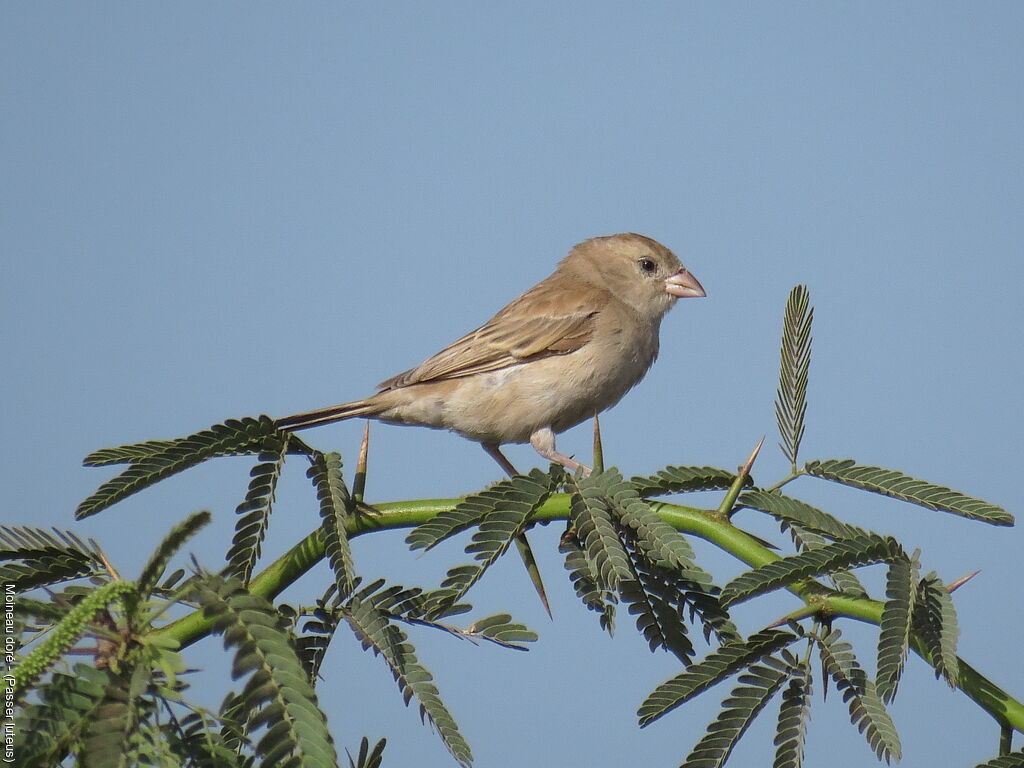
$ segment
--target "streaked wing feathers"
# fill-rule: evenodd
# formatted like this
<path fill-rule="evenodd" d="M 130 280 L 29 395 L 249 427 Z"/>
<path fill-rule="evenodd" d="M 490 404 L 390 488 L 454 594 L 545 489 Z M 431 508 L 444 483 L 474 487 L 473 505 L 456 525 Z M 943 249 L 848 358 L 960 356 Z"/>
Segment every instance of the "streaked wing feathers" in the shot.
<path fill-rule="evenodd" d="M 573 352 L 586 344 L 592 337 L 595 319 L 607 296 L 604 292 L 587 287 L 567 292 L 564 282 L 552 276 L 509 304 L 484 325 L 456 341 L 418 366 L 381 383 L 379 389 L 394 389 L 422 382 L 458 378 L 497 370 L 529 360 Z"/>

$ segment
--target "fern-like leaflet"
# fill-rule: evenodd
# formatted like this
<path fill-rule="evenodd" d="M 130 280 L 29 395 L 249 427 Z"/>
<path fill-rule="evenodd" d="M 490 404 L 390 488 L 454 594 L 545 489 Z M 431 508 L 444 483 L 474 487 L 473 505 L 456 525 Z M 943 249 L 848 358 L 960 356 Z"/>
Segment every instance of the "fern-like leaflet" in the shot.
<path fill-rule="evenodd" d="M 806 579 L 846 568 L 884 562 L 890 562 L 904 556 L 902 549 L 894 539 L 873 534 L 867 534 L 853 538 L 840 540 L 827 545 L 782 558 L 747 572 L 735 578 L 723 587 L 721 597 L 723 605 L 728 606 L 775 589 L 788 586 Z"/>
<path fill-rule="evenodd" d="M 934 510 L 947 512 L 971 519 L 999 526 L 1013 526 L 1014 517 L 1001 507 L 945 487 L 914 478 L 897 471 L 864 465 L 858 465 L 851 459 L 834 460 L 814 461 L 806 463 L 805 469 L 808 474 L 853 487 L 884 495 Z"/>
<path fill-rule="evenodd" d="M 881 616 L 877 660 L 877 682 L 878 690 L 884 702 L 889 703 L 895 697 L 907 653 L 917 593 L 919 569 L 918 556 L 916 552 L 912 556 L 897 558 L 890 563 L 886 581 L 886 599 Z"/>
<path fill-rule="evenodd" d="M 802 765 L 808 722 L 810 718 L 810 704 L 812 689 L 812 682 L 810 666 L 806 661 L 802 661 L 791 667 L 789 682 L 782 696 L 775 739 L 776 753 L 773 768 L 798 768 Z"/>
<path fill-rule="evenodd" d="M 811 351 L 811 329 L 813 318 L 813 309 L 809 303 L 809 293 L 805 285 L 798 285 L 791 290 L 785 310 L 780 358 L 780 375 L 775 406 L 778 430 L 782 439 L 780 446 L 795 471 L 798 452 L 805 428 L 804 419 L 806 412 L 806 394 Z"/>
<path fill-rule="evenodd" d="M 352 589 L 355 568 L 346 525 L 355 512 L 355 504 L 343 479 L 341 455 L 335 452 L 325 454 L 317 451 L 310 457 L 311 465 L 307 473 L 314 485 L 320 505 L 321 527 L 326 553 L 340 594 L 347 595 Z"/>
<path fill-rule="evenodd" d="M 414 696 L 419 703 L 421 715 L 429 719 L 452 755 L 461 765 L 469 765 L 473 759 L 470 747 L 462 736 L 454 719 L 443 703 L 429 671 L 419 663 L 413 647 L 402 630 L 390 620 L 387 611 L 378 607 L 371 591 L 364 589 L 353 595 L 346 605 L 342 615 L 359 639 L 364 649 L 371 650 L 387 662 L 407 705 Z"/>
<path fill-rule="evenodd" d="M 562 479 L 562 472 L 546 473 L 534 468 L 529 475 L 518 475 L 493 487 L 481 494 L 471 497 L 473 505 L 480 510 L 477 520 L 478 527 L 465 551 L 474 556 L 475 563 L 457 566 L 449 570 L 439 589 L 433 593 L 434 603 L 428 612 L 428 617 L 435 618 L 448 614 L 450 610 L 529 526 L 533 513 L 542 506 L 557 488 Z M 408 539 L 413 547 L 422 546 L 428 548 L 458 531 L 451 528 L 431 543 L 425 538 L 414 540 L 412 533 Z"/>
<path fill-rule="evenodd" d="M 649 476 L 636 476 L 629 480 L 640 496 L 646 497 L 709 490 L 728 489 L 735 480 L 735 474 L 725 470 L 707 466 L 701 467 L 669 466 Z"/>
<path fill-rule="evenodd" d="M 95 542 L 86 543 L 72 532 L 53 528 L 52 533 L 43 529 L 25 526 L 0 526 L 0 582 L 12 584 L 17 591 L 23 592 L 34 588 L 104 573 L 106 568 L 102 554 Z"/>
<path fill-rule="evenodd" d="M 899 760 L 901 756 L 901 745 L 896 729 L 874 684 L 860 666 L 849 643 L 841 639 L 841 631 L 834 627 L 830 632 L 816 639 L 823 668 L 832 679 L 848 705 L 851 721 L 865 737 L 878 758 L 886 761 Z"/>
<path fill-rule="evenodd" d="M 799 636 L 789 632 L 776 630 L 764 630 L 745 639 L 724 644 L 700 661 L 693 664 L 680 674 L 659 685 L 647 697 L 638 711 L 640 726 L 645 726 L 672 710 L 731 676 L 794 642 Z"/>
<path fill-rule="evenodd" d="M 276 425 L 269 417 L 262 416 L 258 419 L 250 418 L 228 421 L 182 439 L 170 441 L 152 441 L 143 445 L 157 445 L 162 449 L 133 459 L 125 471 L 103 484 L 80 504 L 76 512 L 76 520 L 90 516 L 164 479 L 214 457 L 258 452 L 262 449 L 265 439 L 279 435 Z"/>
<path fill-rule="evenodd" d="M 238 580 L 209 576 L 196 582 L 196 594 L 207 617 L 212 620 L 214 631 L 223 635 L 225 646 L 235 648 L 232 672 L 234 677 L 249 676 L 240 697 L 250 731 L 269 726 L 255 746 L 256 752 L 272 762 L 294 757 L 303 765 L 330 768 L 337 764 L 337 757 L 323 712 L 319 708 L 316 695 L 287 632 L 281 627 L 279 614 L 268 601 L 248 592 Z"/>
<path fill-rule="evenodd" d="M 937 677 L 941 677 L 952 687 L 956 686 L 959 675 L 959 663 L 957 655 L 957 643 L 959 632 L 956 612 L 952 597 L 947 587 L 933 570 L 921 580 L 918 585 L 914 611 L 913 628 L 924 643 Z"/>
<path fill-rule="evenodd" d="M 792 662 L 789 658 L 780 659 L 770 656 L 748 667 L 747 671 L 739 676 L 737 685 L 723 702 L 719 715 L 708 727 L 707 732 L 684 761 L 681 768 L 718 768 L 724 764 L 739 740 L 759 714 L 786 682 Z"/>
<path fill-rule="evenodd" d="M 274 434 L 266 438 L 262 443 L 257 463 L 250 472 L 251 478 L 246 496 L 236 509 L 237 518 L 234 536 L 226 557 L 228 561 L 227 573 L 247 584 L 261 552 L 262 541 L 265 537 L 275 496 L 276 487 L 287 455 L 290 436 Z"/>

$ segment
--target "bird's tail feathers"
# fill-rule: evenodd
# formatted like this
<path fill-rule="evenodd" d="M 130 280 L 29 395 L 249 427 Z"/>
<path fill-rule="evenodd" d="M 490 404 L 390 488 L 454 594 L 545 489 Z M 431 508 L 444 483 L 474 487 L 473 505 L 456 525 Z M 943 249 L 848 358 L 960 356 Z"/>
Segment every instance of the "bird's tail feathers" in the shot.
<path fill-rule="evenodd" d="M 282 429 L 289 431 L 296 431 L 361 416 L 371 416 L 379 412 L 380 406 L 373 403 L 372 398 L 343 404 L 278 419 L 276 423 Z"/>

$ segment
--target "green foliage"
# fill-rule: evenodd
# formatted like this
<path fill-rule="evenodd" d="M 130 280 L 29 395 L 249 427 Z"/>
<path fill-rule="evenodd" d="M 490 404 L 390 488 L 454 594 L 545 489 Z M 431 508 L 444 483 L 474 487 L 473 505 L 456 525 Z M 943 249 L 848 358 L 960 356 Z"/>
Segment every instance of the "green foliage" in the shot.
<path fill-rule="evenodd" d="M 144 443 L 107 449 L 106 455 L 100 452 L 101 459 L 118 452 L 126 455 L 137 451 L 141 454 L 131 459 L 127 469 L 116 477 L 106 482 L 78 506 L 75 517 L 79 519 L 93 515 L 145 488 L 216 456 L 233 456 L 261 451 L 265 440 L 278 434 L 277 427 L 269 417 L 233 419 L 177 440 L 154 440 Z M 86 457 L 86 463 L 96 463 L 96 453 Z M 151 452 L 144 452 L 141 446 L 146 446 Z"/>
<path fill-rule="evenodd" d="M 476 638 L 488 640 L 502 646 L 522 650 L 527 650 L 521 643 L 528 642 L 535 642 L 538 638 L 537 634 L 522 624 L 514 621 L 509 613 L 501 613 L 480 619 L 470 624 L 463 633 L 468 638 Z"/>
<path fill-rule="evenodd" d="M 828 634 L 818 637 L 817 642 L 823 668 L 833 681 L 848 706 L 852 723 L 865 737 L 878 758 L 887 761 L 900 759 L 902 749 L 896 729 L 875 686 L 860 666 L 850 644 L 842 640 L 840 629 L 832 629 Z"/>
<path fill-rule="evenodd" d="M 81 637 L 97 613 L 106 608 L 109 603 L 119 600 L 124 600 L 128 594 L 134 594 L 136 589 L 134 584 L 129 582 L 108 582 L 94 590 L 70 610 L 50 632 L 47 637 L 24 658 L 13 672 L 15 697 L 39 678 L 69 650 Z"/>
<path fill-rule="evenodd" d="M 975 768 L 1024 768 L 1024 751 L 1019 751 L 1011 754 L 999 756 L 976 766 Z"/>
<path fill-rule="evenodd" d="M 828 581 L 840 592 L 856 597 L 867 598 L 868 593 L 857 577 L 849 570 L 834 570 L 827 574 Z M 788 525 L 791 536 L 798 550 L 815 549 L 823 547 L 829 543 L 827 539 L 817 533 L 803 529 L 798 525 L 792 523 Z"/>
<path fill-rule="evenodd" d="M 857 465 L 853 459 L 808 462 L 804 469 L 809 474 L 839 483 L 916 504 L 930 509 L 952 513 L 970 519 L 1002 526 L 1013 526 L 1013 516 L 1000 507 L 943 486 L 912 478 L 898 471 L 863 465 Z"/>
<path fill-rule="evenodd" d="M 337 756 L 314 690 L 274 607 L 261 597 L 249 593 L 238 580 L 211 576 L 196 582 L 196 595 L 207 617 L 213 621 L 213 632 L 223 635 L 225 647 L 235 649 L 232 670 L 232 678 L 248 677 L 241 695 L 249 730 L 268 726 L 254 747 L 265 762 L 328 768 L 337 765 Z"/>
<path fill-rule="evenodd" d="M 153 593 L 158 581 L 163 575 L 170 560 L 188 540 L 211 521 L 212 517 L 210 513 L 205 511 L 191 515 L 173 529 L 169 533 L 159 545 L 143 569 L 137 582 L 137 591 L 140 599 L 148 599 Z"/>
<path fill-rule="evenodd" d="M 747 600 L 754 596 L 810 578 L 850 567 L 893 561 L 904 556 L 902 548 L 894 539 L 873 534 L 863 534 L 852 538 L 843 539 L 821 547 L 806 550 L 799 554 L 785 557 L 740 575 L 725 585 L 721 595 L 722 603 L 727 606 Z"/>
<path fill-rule="evenodd" d="M 470 765 L 472 758 L 470 747 L 461 734 L 455 721 L 443 703 L 430 673 L 418 661 L 414 649 L 401 629 L 389 620 L 388 612 L 377 606 L 379 601 L 365 591 L 352 597 L 343 615 L 345 619 L 360 640 L 365 650 L 369 649 L 384 659 L 391 671 L 407 705 L 414 696 L 419 703 L 421 715 L 432 723 L 451 754 L 462 765 Z"/>
<path fill-rule="evenodd" d="M 576 537 L 593 567 L 597 587 L 606 592 L 613 592 L 619 588 L 620 582 L 631 580 L 633 576 L 627 552 L 619 536 L 612 510 L 614 503 L 608 496 L 606 479 L 614 479 L 622 477 L 614 470 L 609 470 L 608 474 L 600 473 L 574 483 L 572 496 L 570 521 L 575 529 Z"/>
<path fill-rule="evenodd" d="M 702 623 L 706 640 L 713 634 L 719 639 L 732 639 L 738 635 L 718 600 L 718 591 L 707 574 L 694 563 L 692 549 L 681 535 L 661 519 L 641 497 L 633 481 L 625 481 L 617 470 L 610 469 L 583 479 L 567 479 L 567 485 L 571 492 L 570 529 L 562 541 L 562 550 L 567 553 L 566 564 L 576 591 L 586 606 L 600 613 L 602 627 L 612 631 L 615 604 L 620 601 L 629 604 L 629 613 L 636 616 L 636 625 L 653 650 L 663 647 L 687 663 L 696 651 L 688 635 L 687 624 L 696 618 Z"/>
<path fill-rule="evenodd" d="M 321 529 L 327 556 L 335 577 L 335 583 L 341 595 L 349 593 L 352 588 L 355 568 L 346 528 L 348 521 L 355 511 L 355 504 L 343 479 L 341 454 L 334 452 L 325 454 L 318 451 L 311 456 L 311 466 L 307 472 L 314 485 L 320 505 Z"/>
<path fill-rule="evenodd" d="M 647 640 L 652 651 L 663 647 L 687 664 L 695 654 L 695 648 L 688 636 L 688 625 L 698 620 L 702 627 L 705 641 L 709 641 L 713 635 L 719 643 L 738 640 L 740 635 L 719 600 L 719 589 L 708 581 L 695 581 L 691 579 L 692 569 L 681 570 L 668 568 L 645 557 L 634 535 L 627 532 L 625 538 L 634 578 L 621 584 L 619 591 L 622 601 L 629 604 L 629 613 L 636 616 L 636 627 Z"/>
<path fill-rule="evenodd" d="M 546 499 L 563 478 L 560 468 L 552 467 L 547 475 L 536 468 L 526 476 L 521 475 L 495 484 L 480 493 L 470 495 L 452 509 L 440 513 L 416 527 L 408 534 L 406 541 L 411 549 L 429 550 L 445 540 L 474 526 L 478 526 L 489 516 L 497 512 L 508 511 L 515 515 L 525 518 L 540 505 L 537 499 Z"/>
<path fill-rule="evenodd" d="M 933 570 L 919 582 L 914 606 L 913 629 L 923 642 L 927 649 L 937 677 L 942 677 L 952 687 L 956 686 L 959 675 L 959 663 L 956 651 L 959 631 L 955 607 L 950 592 Z"/>
<path fill-rule="evenodd" d="M 130 768 L 142 762 L 141 754 L 144 750 L 140 732 L 143 718 L 148 714 L 147 708 L 138 706 L 136 698 L 144 690 L 145 674 L 116 675 L 111 676 L 89 726 L 84 735 L 83 753 L 88 756 L 88 764 L 121 768 Z"/>
<path fill-rule="evenodd" d="M 251 479 L 245 499 L 236 509 L 237 519 L 233 541 L 226 557 L 228 561 L 227 573 L 238 578 L 244 583 L 248 582 L 260 554 L 262 542 L 266 534 L 277 485 L 288 450 L 290 436 L 273 434 L 262 440 L 257 463 L 250 472 Z"/>
<path fill-rule="evenodd" d="M 811 668 L 806 660 L 790 666 L 788 685 L 782 696 L 775 739 L 776 752 L 773 768 L 800 768 L 803 760 L 807 727 L 810 717 L 810 701 L 812 690 Z"/>
<path fill-rule="evenodd" d="M 865 534 L 865 530 L 839 520 L 831 515 L 804 502 L 784 495 L 780 492 L 768 492 L 757 488 L 743 493 L 739 498 L 738 505 L 766 512 L 780 522 L 784 530 L 795 526 L 804 531 L 809 531 L 834 540 L 852 538 Z"/>
<path fill-rule="evenodd" d="M 646 497 L 707 490 L 728 489 L 735 480 L 735 474 L 718 468 L 705 467 L 668 466 L 649 476 L 635 476 L 630 481 L 639 495 Z"/>
<path fill-rule="evenodd" d="M 749 668 L 795 641 L 799 637 L 789 632 L 773 630 L 763 630 L 745 640 L 738 640 L 724 644 L 701 661 L 691 665 L 687 670 L 659 685 L 645 700 L 638 711 L 640 726 L 645 726 L 703 692 L 744 669 Z"/>
<path fill-rule="evenodd" d="M 86 729 L 95 717 L 112 677 L 107 670 L 96 669 L 88 664 L 79 663 L 68 673 L 57 670 L 43 687 L 37 688 L 38 702 L 25 707 L 19 715 L 15 732 L 18 739 L 15 745 L 17 755 L 24 765 L 57 766 L 66 755 L 74 752 Z"/>
<path fill-rule="evenodd" d="M 623 480 L 615 469 L 603 473 L 606 498 L 612 501 L 621 525 L 631 530 L 637 546 L 649 561 L 661 567 L 678 572 L 691 580 L 701 583 L 711 584 L 711 577 L 694 563 L 694 553 L 685 537 L 662 520 L 639 495 L 637 489 Z"/>
<path fill-rule="evenodd" d="M 708 727 L 707 733 L 698 743 L 683 764 L 683 768 L 717 768 L 725 763 L 739 739 L 785 682 L 788 674 L 788 666 L 786 662 L 768 656 L 762 663 L 751 664 L 739 678 L 739 683 L 722 703 L 722 709 L 718 716 Z"/>
<path fill-rule="evenodd" d="M 911 623 L 916 601 L 919 566 L 916 552 L 911 558 L 901 557 L 891 561 L 886 580 L 886 600 L 881 617 L 877 664 L 877 684 L 882 700 L 888 703 L 895 697 L 909 645 Z"/>
<path fill-rule="evenodd" d="M 798 285 L 790 292 L 784 315 L 779 382 L 775 406 L 777 425 L 782 440 L 780 446 L 795 470 L 799 448 L 805 429 L 804 420 L 807 405 L 806 398 L 811 350 L 811 329 L 814 311 L 809 302 L 809 293 L 805 285 Z"/>
<path fill-rule="evenodd" d="M 582 549 L 575 534 L 570 529 L 560 540 L 560 550 L 565 556 L 565 567 L 569 574 L 570 581 L 577 595 L 587 608 L 598 613 L 600 626 L 610 634 L 614 634 L 616 596 L 611 590 L 601 587 L 592 560 Z"/>
<path fill-rule="evenodd" d="M 360 748 L 357 756 L 354 760 L 350 754 L 348 754 L 349 764 L 350 768 L 380 768 L 383 757 L 383 751 L 386 746 L 386 739 L 380 739 L 371 751 L 369 744 L 369 740 L 364 736 L 361 741 Z"/>
<path fill-rule="evenodd" d="M 139 443 L 98 450 L 86 456 L 83 460 L 83 465 L 89 467 L 96 467 L 127 463 L 131 463 L 165 454 L 169 449 L 174 448 L 178 441 L 174 440 L 152 440 Z"/>
<path fill-rule="evenodd" d="M 21 592 L 66 581 L 99 574 L 105 571 L 102 554 L 94 542 L 85 543 L 73 533 L 53 528 L 53 534 L 43 529 L 25 526 L 0 526 L 0 582 L 13 585 L 15 590 Z"/>
<path fill-rule="evenodd" d="M 474 512 L 477 529 L 465 551 L 473 556 L 477 563 L 457 566 L 449 570 L 434 598 L 428 615 L 437 618 L 447 614 L 450 610 L 484 574 L 489 567 L 525 532 L 533 515 L 558 487 L 564 475 L 559 469 L 546 473 L 534 468 L 529 475 L 520 475 L 498 484 L 470 499 Z M 427 535 L 409 543 L 412 549 L 421 546 L 428 548 L 458 531 L 452 528 L 431 543 L 426 543 Z"/>
<path fill-rule="evenodd" d="M 64 531 L 0 526 L 0 580 L 16 585 L 17 755 L 26 765 L 153 766 L 209 768 L 336 766 L 339 759 L 316 693 L 321 679 L 347 694 L 346 665 L 323 664 L 336 637 L 347 630 L 387 665 L 406 704 L 414 701 L 459 765 L 469 765 L 472 751 L 409 636 L 430 629 L 471 644 L 490 643 L 521 652 L 538 636 L 504 611 L 456 627 L 453 618 L 471 610 L 464 595 L 531 526 L 558 518 L 569 522 L 560 542 L 568 578 L 581 601 L 610 633 L 621 604 L 651 649 L 672 652 L 683 667 L 646 696 L 637 713 L 643 727 L 729 679 L 737 681 L 684 766 L 723 766 L 754 719 L 777 698 L 774 768 L 799 768 L 803 761 L 814 683 L 813 651 L 821 657 L 821 689 L 834 685 L 877 758 L 899 760 L 901 742 L 885 706 L 896 693 L 909 649 L 919 651 L 948 684 L 961 687 L 998 720 L 1024 730 L 1024 706 L 961 662 L 956 654 L 959 629 L 951 595 L 934 571 L 920 579 L 917 555 L 909 558 L 900 542 L 837 517 L 781 489 L 806 474 L 998 526 L 1014 521 L 1001 507 L 889 470 L 837 459 L 796 464 L 805 428 L 813 310 L 805 287 L 792 290 L 785 314 L 775 415 L 791 473 L 773 485 L 757 488 L 749 477 L 706 466 L 671 466 L 627 480 L 614 468 L 571 478 L 559 467 L 535 469 L 455 501 L 401 502 L 374 506 L 363 501 L 359 478 L 350 494 L 339 453 L 316 450 L 264 417 L 232 420 L 181 439 L 154 440 L 97 451 L 85 459 L 88 466 L 126 465 L 80 505 L 77 516 L 89 516 L 165 478 L 217 456 L 255 456 L 256 460 L 222 575 L 208 576 L 199 563 L 165 574 L 183 547 L 212 517 L 204 511 L 189 516 L 156 545 L 135 582 L 123 581 L 96 544 Z M 408 587 L 359 578 L 349 536 L 412 525 L 408 548 L 426 551 L 465 531 L 472 563 L 452 565 L 440 585 Z M 321 525 L 276 562 L 257 572 L 277 485 L 288 454 L 306 456 Z M 186 645 L 209 633 L 221 633 L 243 690 L 229 693 L 216 713 L 190 701 Z M 744 636 L 726 608 L 755 598 L 769 602 L 784 587 L 804 603 L 773 627 Z M 878 622 L 877 681 L 870 679 L 834 624 L 849 618 Z M 752 567 L 721 588 L 696 562 L 688 535 L 700 536 Z M 778 552 L 737 527 L 736 508 L 769 514 L 791 536 L 795 551 Z M 332 569 L 301 606 L 283 604 L 276 597 L 324 557 Z M 874 601 L 850 569 L 875 563 L 888 564 L 884 602 Z M 725 501 L 706 509 L 653 502 L 653 496 L 725 490 Z M 381 768 L 385 743 L 363 738 L 355 755 L 346 751 L 349 768 Z M 1023 764 L 1016 752 L 988 762 L 994 768 Z M 71 665 L 70 653 L 89 653 L 92 663 Z M 698 648 L 693 628 L 699 627 L 707 648 Z M 482 691 L 481 704 L 500 692 Z"/>

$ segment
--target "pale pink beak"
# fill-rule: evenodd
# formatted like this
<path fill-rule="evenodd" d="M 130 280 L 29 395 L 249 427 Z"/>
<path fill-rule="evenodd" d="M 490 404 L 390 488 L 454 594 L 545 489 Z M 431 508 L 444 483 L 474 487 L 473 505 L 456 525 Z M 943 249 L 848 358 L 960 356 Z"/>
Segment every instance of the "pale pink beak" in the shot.
<path fill-rule="evenodd" d="M 699 297 L 706 297 L 705 291 L 698 280 L 690 273 L 685 268 L 681 268 L 678 272 L 672 275 L 665 280 L 665 291 L 676 298 Z"/>

